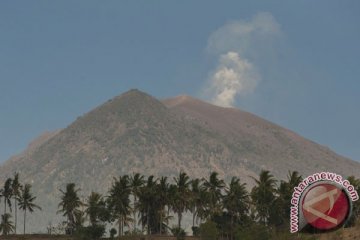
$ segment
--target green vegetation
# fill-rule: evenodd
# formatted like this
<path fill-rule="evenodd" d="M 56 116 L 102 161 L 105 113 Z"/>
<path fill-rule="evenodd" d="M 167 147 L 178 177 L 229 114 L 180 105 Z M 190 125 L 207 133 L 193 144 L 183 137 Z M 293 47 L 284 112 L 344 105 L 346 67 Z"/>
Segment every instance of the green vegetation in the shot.
<path fill-rule="evenodd" d="M 35 209 L 37 209 L 41 210 L 41 207 L 40 207 L 34 203 L 34 199 L 35 201 L 36 197 L 34 197 L 30 191 L 31 191 L 31 185 L 29 184 L 25 184 L 25 185 L 22 189 L 18 200 L 19 202 L 19 209 L 24 211 L 24 235 L 26 232 L 26 215 L 27 211 L 31 213 L 34 212 Z"/>
<path fill-rule="evenodd" d="M 211 221 L 207 221 L 207 222 L 201 224 L 200 227 L 200 238 L 203 240 L 217 240 L 219 236 L 219 232 L 215 223 Z"/>
<path fill-rule="evenodd" d="M 186 233 L 184 229 L 177 227 L 175 227 L 171 229 L 171 232 L 174 237 L 176 237 L 177 240 L 184 240 L 186 235 Z"/>
<path fill-rule="evenodd" d="M 8 213 L 4 213 L 1 217 L 0 232 L 4 233 L 3 234 L 3 235 L 7 235 L 15 230 L 14 226 L 11 220 L 10 221 L 11 215 Z"/>
<path fill-rule="evenodd" d="M 65 222 L 56 229 L 50 229 L 49 234 L 53 232 L 70 235 L 75 239 L 101 239 L 108 228 L 111 239 L 118 237 L 134 237 L 142 235 L 172 235 L 178 239 L 184 239 L 187 234 L 182 227 L 183 214 L 187 212 L 192 214 L 192 225 L 193 235 L 205 240 L 266 239 L 310 239 L 315 237 L 300 234 L 292 235 L 288 233 L 290 202 L 293 187 L 299 184 L 302 178 L 297 172 L 290 172 L 287 180 L 278 182 L 269 171 L 262 171 L 258 178 L 254 178 L 255 185 L 249 193 L 245 184 L 241 182 L 239 178 L 233 177 L 229 183 L 220 178 L 216 172 L 212 172 L 208 178 L 192 179 L 184 172 L 180 172 L 170 183 L 166 177 L 143 176 L 137 173 L 130 176 L 124 175 L 113 179 L 113 183 L 105 196 L 93 191 L 83 202 L 80 198 L 81 190 L 73 183 L 67 183 L 65 190 L 60 190 L 61 196 L 58 207 L 58 214 L 62 214 L 66 218 Z M 34 202 L 36 198 L 31 192 L 31 184 L 22 185 L 19 180 L 19 175 L 15 174 L 13 179 L 7 179 L 1 192 L 1 197 L 4 201 L 4 213 L 1 217 L 0 232 L 4 235 L 16 233 L 16 227 L 11 218 L 12 207 L 18 208 L 24 212 L 24 235 L 26 228 L 26 212 L 32 213 L 36 209 L 42 209 Z M 359 204 L 355 203 L 353 219 L 349 222 L 349 226 L 353 226 L 359 219 Z M 349 181 L 360 191 L 360 180 L 349 176 Z M 177 225 L 169 228 L 169 221 L 172 217 L 177 220 Z M 110 228 L 115 224 L 118 229 Z"/>
<path fill-rule="evenodd" d="M 83 204 L 80 200 L 77 193 L 78 193 L 80 189 L 75 189 L 75 184 L 73 183 L 69 183 L 66 187 L 66 191 L 60 190 L 62 194 L 61 201 L 58 206 L 59 208 L 58 213 L 62 213 L 64 214 L 62 215 L 67 217 L 67 227 L 68 225 L 67 232 L 69 234 L 73 234 L 75 230 L 77 225 L 81 225 L 78 220 L 80 220 L 81 212 L 80 208 Z"/>
<path fill-rule="evenodd" d="M 19 209 L 23 211 L 24 215 L 23 230 L 23 234 L 27 233 L 26 232 L 26 216 L 27 212 L 32 214 L 36 209 L 41 210 L 41 208 L 33 202 L 37 199 L 31 192 L 31 185 L 29 184 L 22 185 L 19 180 L 19 174 L 15 173 L 13 178 L 9 178 L 5 181 L 4 186 L 0 191 L 0 199 L 2 198 L 4 202 L 4 212 L 1 216 L 0 233 L 7 235 L 11 233 L 15 233 L 16 235 L 17 229 L 17 210 Z M 7 206 L 11 213 L 12 211 L 12 200 L 14 201 L 15 209 L 15 226 L 11 219 L 12 215 L 7 212 Z"/>

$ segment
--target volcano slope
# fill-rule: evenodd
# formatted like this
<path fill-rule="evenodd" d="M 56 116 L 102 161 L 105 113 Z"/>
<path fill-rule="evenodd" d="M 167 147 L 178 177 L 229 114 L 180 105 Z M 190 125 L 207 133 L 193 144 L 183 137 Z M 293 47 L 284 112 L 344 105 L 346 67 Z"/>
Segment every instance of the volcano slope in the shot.
<path fill-rule="evenodd" d="M 346 176 L 353 175 L 360 177 L 360 164 L 356 162 L 338 155 L 329 149 L 306 139 L 293 132 L 240 109 L 218 107 L 187 96 L 181 96 L 161 101 L 139 90 L 131 90 L 121 95 L 115 97 L 86 114 L 77 118 L 74 122 L 64 129 L 44 134 L 29 145 L 29 149 L 3 163 L 0 168 L 0 179 L 4 181 L 8 177 L 12 177 L 15 172 L 19 172 L 23 182 L 31 183 L 39 205 L 44 209 L 40 212 L 36 212 L 28 217 L 29 231 L 44 232 L 49 223 L 55 224 L 61 221 L 62 217 L 56 214 L 58 204 L 60 200 L 60 189 L 64 189 L 66 183 L 73 182 L 81 189 L 81 198 L 85 199 L 91 191 L 106 193 L 114 177 L 135 172 L 146 175 L 167 176 L 172 177 L 182 170 L 187 172 L 192 177 L 207 177 L 211 171 L 216 171 L 227 180 L 233 176 L 237 176 L 250 187 L 255 183 L 250 176 L 255 177 L 263 169 L 269 170 L 279 179 L 284 179 L 289 171 L 298 170 L 303 176 L 321 171 L 332 171 Z"/>

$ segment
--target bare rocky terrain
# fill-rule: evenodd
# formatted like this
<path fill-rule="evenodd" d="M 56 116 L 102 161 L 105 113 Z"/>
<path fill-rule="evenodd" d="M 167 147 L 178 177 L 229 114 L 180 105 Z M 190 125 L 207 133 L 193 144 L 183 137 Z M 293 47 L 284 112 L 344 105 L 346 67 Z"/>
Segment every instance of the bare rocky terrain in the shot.
<path fill-rule="evenodd" d="M 181 96 L 161 101 L 147 94 L 137 90 L 131 90 L 104 103 L 88 113 L 79 117 L 70 125 L 64 129 L 44 134 L 29 145 L 29 149 L 3 163 L 0 168 L 0 179 L 4 180 L 19 171 L 22 181 L 31 183 L 38 202 L 44 210 L 29 216 L 29 230 L 36 232 L 46 232 L 46 225 L 58 223 L 62 218 L 56 214 L 60 194 L 59 189 L 69 182 L 75 182 L 82 190 L 81 194 L 84 199 L 90 191 L 105 193 L 115 176 L 137 172 L 147 175 L 153 174 L 171 176 L 177 175 L 180 170 L 184 170 L 192 177 L 206 177 L 212 171 L 218 171 L 221 177 L 228 179 L 232 176 L 237 176 L 250 187 L 254 184 L 250 176 L 256 177 L 263 168 L 269 170 L 279 179 L 284 179 L 289 171 L 298 170 L 303 176 L 322 171 L 332 171 L 346 176 L 353 175 L 360 178 L 360 164 L 337 154 L 326 147 L 306 139 L 291 131 L 247 112 L 234 108 L 226 108 L 218 107 L 188 96 Z"/>

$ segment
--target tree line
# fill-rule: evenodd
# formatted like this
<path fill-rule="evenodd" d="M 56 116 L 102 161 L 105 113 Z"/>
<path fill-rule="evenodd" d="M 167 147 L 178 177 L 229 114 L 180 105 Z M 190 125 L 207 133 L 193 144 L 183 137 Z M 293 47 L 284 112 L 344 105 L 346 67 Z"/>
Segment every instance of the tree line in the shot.
<path fill-rule="evenodd" d="M 163 235 L 172 234 L 180 238 L 186 234 L 183 228 L 183 215 L 189 212 L 192 216 L 192 234 L 207 239 L 214 239 L 218 237 L 224 239 L 245 239 L 249 236 L 253 239 L 270 239 L 270 235 L 276 232 L 288 232 L 289 222 L 290 203 L 294 187 L 302 181 L 302 177 L 297 171 L 289 172 L 287 179 L 279 181 L 268 171 L 261 171 L 257 178 L 253 178 L 255 185 L 249 192 L 245 184 L 237 177 L 233 177 L 227 184 L 216 172 L 212 172 L 207 178 L 191 178 L 184 172 L 171 179 L 165 177 L 145 176 L 137 173 L 116 177 L 105 195 L 93 191 L 83 202 L 80 198 L 80 190 L 75 183 L 68 183 L 65 188 L 60 190 L 61 197 L 57 213 L 62 215 L 66 218 L 64 230 L 66 234 L 79 236 L 85 239 L 96 239 L 104 235 L 106 227 L 116 225 L 116 229 L 111 227 L 110 236 L 115 236 L 151 234 Z M 1 197 L 4 202 L 4 213 L 1 221 L 0 230 L 3 234 L 16 233 L 17 223 L 17 209 L 22 210 L 24 215 L 24 234 L 26 229 L 26 213 L 41 208 L 34 203 L 35 197 L 31 192 L 31 185 L 27 184 L 23 185 L 19 183 L 19 175 L 15 173 L 14 178 L 7 179 L 1 191 Z M 352 225 L 356 222 L 359 215 L 359 204 L 355 202 L 352 219 L 348 225 Z M 353 186 L 360 190 L 360 180 L 353 177 L 347 178 Z M 13 205 L 15 212 L 15 222 L 11 222 L 11 215 L 7 210 L 7 206 L 11 213 Z M 176 226 L 170 226 L 171 220 L 176 220 Z"/>
<path fill-rule="evenodd" d="M 15 173 L 13 178 L 8 178 L 4 183 L 3 188 L 0 189 L 0 200 L 2 200 L 4 204 L 4 208 L 3 213 L 1 216 L 0 231 L 3 235 L 7 235 L 10 233 L 17 233 L 17 228 L 18 224 L 17 220 L 18 214 L 18 210 L 21 210 L 23 213 L 23 234 L 27 233 L 26 232 L 26 217 L 27 213 L 32 213 L 35 209 L 41 210 L 41 207 L 34 203 L 36 198 L 31 192 L 31 184 L 21 184 L 18 173 Z M 15 222 L 11 221 L 13 209 L 14 213 Z"/>

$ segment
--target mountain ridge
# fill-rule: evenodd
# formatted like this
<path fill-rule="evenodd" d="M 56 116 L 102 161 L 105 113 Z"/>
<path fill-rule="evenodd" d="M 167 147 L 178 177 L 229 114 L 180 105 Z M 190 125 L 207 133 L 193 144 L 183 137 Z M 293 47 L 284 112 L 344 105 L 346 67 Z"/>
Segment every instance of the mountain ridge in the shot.
<path fill-rule="evenodd" d="M 289 171 L 296 170 L 305 175 L 320 171 L 333 171 L 345 176 L 352 175 L 359 177 L 360 164 L 338 155 L 327 148 L 306 139 L 297 134 L 250 113 L 234 108 L 222 108 L 188 96 L 182 96 L 161 101 L 138 90 L 131 90 L 111 99 L 78 118 L 67 127 L 49 135 L 30 149 L 0 165 L 0 179 L 11 177 L 14 172 L 20 172 L 21 179 L 34 185 L 34 193 L 38 196 L 39 204 L 44 208 L 44 213 L 37 213 L 31 218 L 40 220 L 34 221 L 34 228 L 47 226 L 49 219 L 59 220 L 55 213 L 59 196 L 59 189 L 69 182 L 75 182 L 85 195 L 91 191 L 106 192 L 114 177 L 135 172 L 147 175 L 153 174 L 159 176 L 176 176 L 180 170 L 186 171 L 191 177 L 206 177 L 210 171 L 216 171 L 227 180 L 232 176 L 237 176 L 250 187 L 254 183 L 251 177 L 256 177 L 262 168 L 269 170 L 279 179 L 284 179 Z"/>
<path fill-rule="evenodd" d="M 214 106 L 208 103 L 189 97 L 180 96 L 178 97 L 163 100 L 163 103 L 170 108 L 174 109 L 178 112 L 192 116 L 193 118 L 197 118 L 201 121 L 206 122 L 219 131 L 227 134 L 252 135 L 256 135 L 261 138 L 261 132 L 268 131 L 270 128 L 278 138 L 284 138 L 281 140 L 297 143 L 297 145 L 303 145 L 304 148 L 317 148 L 326 153 L 330 153 L 333 165 L 339 159 L 347 160 L 346 161 L 349 165 L 358 164 L 352 160 L 339 155 L 335 153 L 329 148 L 307 139 L 288 129 L 282 127 L 267 120 L 261 118 L 251 113 L 235 108 L 226 108 Z M 318 163 L 325 165 L 328 163 L 324 161 L 320 161 L 319 156 L 317 157 Z M 277 139 L 267 139 L 268 141 L 267 146 L 272 143 Z M 311 156 L 307 156 L 308 160 L 313 160 Z M 235 120 L 240 122 L 234 124 Z M 296 169 L 294 165 L 291 169 Z M 277 149 L 277 151 L 281 151 L 281 149 Z M 283 179 L 286 176 L 282 175 Z M 294 151 L 293 154 L 297 155 Z"/>

